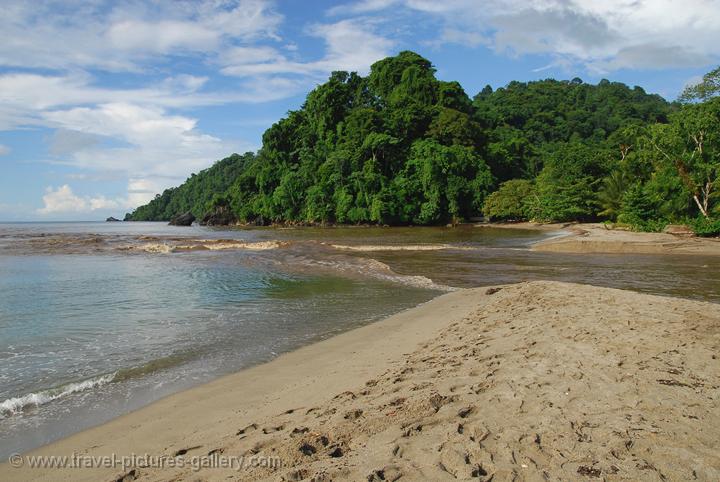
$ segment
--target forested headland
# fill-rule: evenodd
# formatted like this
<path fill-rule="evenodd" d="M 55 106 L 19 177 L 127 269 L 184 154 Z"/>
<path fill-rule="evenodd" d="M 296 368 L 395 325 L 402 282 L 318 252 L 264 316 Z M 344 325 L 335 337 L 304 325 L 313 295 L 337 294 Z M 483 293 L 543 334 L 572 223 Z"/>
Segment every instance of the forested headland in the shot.
<path fill-rule="evenodd" d="M 334 72 L 327 81 L 310 92 L 300 110 L 292 111 L 265 132 L 258 153 L 234 154 L 127 214 L 125 220 L 165 220 L 189 210 L 198 218 L 214 212 L 224 212 L 222 218 L 257 224 L 282 223 L 424 225 L 455 223 L 483 216 L 496 221 L 575 221 L 606 220 L 640 230 L 659 230 L 669 223 L 688 223 L 700 234 L 711 235 L 720 232 L 720 206 L 717 188 L 720 165 L 720 68 L 706 75 L 700 84 L 687 88 L 678 102 L 671 103 L 640 88 L 603 80 L 594 86 L 579 79 L 514 82 L 494 91 L 489 85 L 471 99 L 458 83 L 437 80 L 431 62 L 410 51 L 376 62 L 367 77 L 345 72 Z"/>

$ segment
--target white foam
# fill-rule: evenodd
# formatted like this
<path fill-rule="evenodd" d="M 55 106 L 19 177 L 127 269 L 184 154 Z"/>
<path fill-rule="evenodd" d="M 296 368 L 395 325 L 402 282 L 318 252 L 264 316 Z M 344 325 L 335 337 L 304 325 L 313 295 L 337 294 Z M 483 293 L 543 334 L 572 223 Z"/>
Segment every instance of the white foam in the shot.
<path fill-rule="evenodd" d="M 225 241 L 202 240 L 203 246 L 207 249 L 213 250 L 236 249 L 259 250 L 267 250 L 276 249 L 281 246 L 280 242 L 276 241 L 243 242 Z"/>
<path fill-rule="evenodd" d="M 181 244 L 175 245 L 163 243 L 147 243 L 136 246 L 129 246 L 120 248 L 126 250 L 133 250 L 156 254 L 166 254 L 184 251 L 223 250 L 229 250 L 233 249 L 242 250 L 268 250 L 280 248 L 281 243 L 277 241 L 248 242 L 234 241 L 198 240 L 197 243 L 189 244 Z"/>
<path fill-rule="evenodd" d="M 431 279 L 424 276 L 402 275 L 395 272 L 386 264 L 373 258 L 361 258 L 357 259 L 343 261 L 333 260 L 302 260 L 302 264 L 324 267 L 347 273 L 354 273 L 378 279 L 420 288 L 430 289 L 444 291 L 455 291 L 456 288 L 436 283 Z"/>
<path fill-rule="evenodd" d="M 148 243 L 138 246 L 132 246 L 128 248 L 134 250 L 139 250 L 144 251 L 150 253 L 154 253 L 167 254 L 173 252 L 173 247 L 167 244 L 161 243 Z"/>
<path fill-rule="evenodd" d="M 106 384 L 112 381 L 117 373 L 112 373 L 78 382 L 73 382 L 54 388 L 24 395 L 20 397 L 9 398 L 0 403 L 0 416 L 6 416 L 16 414 L 31 406 L 39 406 L 68 395 L 92 389 Z"/>
<path fill-rule="evenodd" d="M 445 291 L 455 291 L 456 288 L 436 283 L 431 279 L 424 276 L 414 275 L 402 275 L 395 272 L 386 264 L 374 259 L 367 259 L 369 266 L 376 268 L 367 273 L 377 278 L 399 283 L 410 286 L 421 288 L 431 289 Z"/>

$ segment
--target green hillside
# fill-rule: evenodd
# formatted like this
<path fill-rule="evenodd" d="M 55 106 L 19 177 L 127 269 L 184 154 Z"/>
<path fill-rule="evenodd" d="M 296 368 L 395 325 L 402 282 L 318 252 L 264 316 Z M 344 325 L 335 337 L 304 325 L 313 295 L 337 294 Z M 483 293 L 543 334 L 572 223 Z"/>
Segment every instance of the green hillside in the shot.
<path fill-rule="evenodd" d="M 199 218 L 215 205 L 228 205 L 241 222 L 275 223 L 290 222 L 317 223 L 445 224 L 485 214 L 494 219 L 575 220 L 601 219 L 620 220 L 649 230 L 658 224 L 712 212 L 712 194 L 695 203 L 705 176 L 717 176 L 715 146 L 705 142 L 706 151 L 697 153 L 688 130 L 701 129 L 717 143 L 718 98 L 683 106 L 646 93 L 643 89 L 605 80 L 593 86 L 578 79 L 559 81 L 513 82 L 495 91 L 487 86 L 471 100 L 457 82 L 437 81 L 432 63 L 411 51 L 376 62 L 367 77 L 345 72 L 334 72 L 328 81 L 310 92 L 300 110 L 292 111 L 264 133 L 262 147 L 257 154 L 234 155 L 189 178 L 183 185 L 167 191 L 125 217 L 129 220 L 164 220 L 189 209 Z"/>

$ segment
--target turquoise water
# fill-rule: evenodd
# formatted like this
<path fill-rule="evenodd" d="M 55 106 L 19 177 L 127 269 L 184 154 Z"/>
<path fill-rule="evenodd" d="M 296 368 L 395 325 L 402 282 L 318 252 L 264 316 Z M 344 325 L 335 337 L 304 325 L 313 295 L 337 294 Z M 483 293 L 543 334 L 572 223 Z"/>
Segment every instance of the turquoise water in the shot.
<path fill-rule="evenodd" d="M 699 256 L 611 256 L 565 255 L 530 252 L 528 245 L 548 235 L 536 232 L 477 228 L 415 228 L 257 229 L 215 230 L 199 227 L 179 228 L 157 223 L 50 223 L 46 224 L 0 224 L 0 457 L 38 446 L 142 406 L 171 393 L 273 358 L 278 354 L 412 307 L 454 287 L 478 286 L 533 279 L 553 279 L 582 282 L 718 301 L 720 278 L 716 260 Z"/>

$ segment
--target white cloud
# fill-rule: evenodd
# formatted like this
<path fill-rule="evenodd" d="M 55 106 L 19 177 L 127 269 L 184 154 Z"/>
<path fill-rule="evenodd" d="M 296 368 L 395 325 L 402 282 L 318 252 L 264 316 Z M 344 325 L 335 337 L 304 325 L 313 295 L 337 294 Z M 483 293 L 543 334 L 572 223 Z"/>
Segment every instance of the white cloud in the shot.
<path fill-rule="evenodd" d="M 43 197 L 43 208 L 38 209 L 37 212 L 43 215 L 61 213 L 79 213 L 105 209 L 116 209 L 128 207 L 127 200 L 117 199 L 109 199 L 104 196 L 90 197 L 83 197 L 77 196 L 69 185 L 65 184 L 56 188 L 48 187 Z"/>
<path fill-rule="evenodd" d="M 282 97 L 298 88 L 292 80 L 272 79 L 258 83 L 254 78 L 243 82 L 242 92 L 227 94 L 206 94 L 197 91 L 208 81 L 206 77 L 179 75 L 167 78 L 156 85 L 130 90 L 102 88 L 92 85 L 90 75 L 72 74 L 53 76 L 25 73 L 0 75 L 0 131 L 39 126 L 54 129 L 53 134 L 47 137 L 52 162 L 68 165 L 101 176 L 107 175 L 155 179 L 156 192 L 183 181 L 190 173 L 208 167 L 213 161 L 236 151 L 253 150 L 257 146 L 220 139 L 200 132 L 195 118 L 169 113 L 168 109 L 211 105 L 243 100 L 253 102 Z M 128 192 L 128 199 L 132 208 L 145 202 L 155 194 Z"/>
<path fill-rule="evenodd" d="M 123 173 L 131 180 L 129 186 L 130 198 L 138 200 L 138 191 L 148 195 L 149 185 L 156 193 L 171 184 L 175 184 L 185 179 L 189 173 L 205 168 L 213 161 L 243 147 L 200 132 L 196 128 L 197 121 L 189 117 L 169 114 L 159 107 L 142 107 L 127 103 L 109 103 L 96 106 L 47 111 L 42 114 L 46 124 L 58 128 L 62 139 L 69 135 L 72 141 L 64 144 L 66 156 L 57 161 L 84 170 Z M 105 139 L 112 139 L 109 146 Z"/>
<path fill-rule="evenodd" d="M 297 44 L 281 39 L 276 31 L 283 20 L 272 0 L 158 0 L 151 2 L 96 0 L 40 0 L 30 3 L 19 0 L 4 1 L 0 25 L 5 40 L 0 45 L 0 110 L 0 131 L 40 127 L 54 130 L 45 137 L 53 163 L 75 167 L 74 179 L 86 182 L 107 177 L 128 179 L 127 199 L 76 196 L 67 184 L 44 193 L 42 213 L 117 208 L 142 204 L 157 193 L 232 152 L 258 147 L 235 141 L 227 141 L 201 131 L 188 109 L 232 103 L 257 103 L 281 99 L 299 93 L 334 69 L 366 70 L 372 62 L 386 55 L 392 43 L 373 32 L 371 23 L 347 20 L 310 26 L 305 33 L 325 40 L 325 53 L 318 61 L 300 62 Z M 236 78 L 221 91 L 215 90 L 212 67 Z M 202 71 L 205 75 L 193 75 L 177 70 L 176 65 L 187 65 L 188 73 Z M 158 79 L 158 73 L 168 71 L 166 79 Z"/>
<path fill-rule="evenodd" d="M 81 131 L 60 128 L 55 130 L 50 140 L 50 153 L 56 156 L 64 156 L 96 145 L 102 142 L 103 138 L 93 134 L 86 133 Z"/>
<path fill-rule="evenodd" d="M 315 24 L 308 28 L 308 34 L 323 39 L 326 46 L 325 54 L 321 59 L 313 61 L 299 61 L 290 59 L 276 49 L 268 47 L 250 49 L 244 48 L 231 50 L 219 58 L 224 65 L 222 69 L 223 74 L 244 77 L 248 76 L 288 74 L 323 76 L 334 70 L 341 70 L 367 72 L 372 63 L 388 55 L 395 42 L 375 33 L 373 24 L 367 20 L 353 19 L 327 24 Z"/>
<path fill-rule="evenodd" d="M 397 9 L 401 6 L 437 20 L 441 23 L 440 36 L 430 43 L 457 43 L 474 46 L 485 43 L 498 51 L 513 55 L 532 54 L 548 54 L 557 57 L 559 65 L 568 62 L 584 65 L 590 71 L 603 72 L 626 68 L 633 69 L 654 69 L 704 66 L 717 61 L 720 55 L 720 6 L 717 0 L 608 0 L 601 2 L 593 0 L 488 0 L 481 2 L 473 0 L 365 0 L 350 5 L 331 9 L 330 13 L 334 15 L 377 12 L 392 7 Z"/>
<path fill-rule="evenodd" d="M 4 145 L 0 144 L 0 156 L 3 156 L 9 154 L 11 150 L 10 148 Z"/>
<path fill-rule="evenodd" d="M 128 185 L 128 205 L 132 207 L 137 207 L 150 201 L 156 194 L 161 193 L 166 186 L 163 183 L 156 180 L 141 178 L 130 178 Z"/>
<path fill-rule="evenodd" d="M 389 55 L 394 42 L 373 32 L 373 24 L 366 22 L 346 20 L 331 24 L 319 24 L 312 27 L 310 31 L 314 35 L 324 39 L 327 46 L 326 57 L 315 64 L 326 71 L 341 70 L 367 72 L 371 64 Z"/>
<path fill-rule="evenodd" d="M 362 14 L 386 9 L 402 2 L 399 0 L 362 0 L 354 3 L 344 4 L 333 7 L 327 11 L 329 15 L 360 14 Z"/>
<path fill-rule="evenodd" d="M 75 67 L 111 70 L 139 70 L 144 62 L 157 56 L 192 53 L 214 55 L 229 43 L 264 38 L 277 39 L 276 30 L 283 18 L 273 8 L 273 2 L 265 0 L 157 0 L 153 2 L 113 2 L 109 0 L 98 0 L 91 2 L 56 0 L 39 0 L 32 2 L 10 0 L 3 2 L 3 14 L 0 18 L 0 29 L 3 33 L 3 41 L 0 45 L 0 65 L 20 67 L 65 69 Z"/>
<path fill-rule="evenodd" d="M 234 91 L 205 93 L 200 90 L 207 81 L 206 77 L 182 75 L 167 78 L 158 83 L 139 88 L 130 89 L 99 87 L 94 84 L 94 78 L 88 74 L 76 73 L 61 75 L 47 75 L 31 73 L 9 73 L 0 76 L 0 130 L 7 130 L 19 127 L 38 125 L 44 126 L 42 113 L 46 110 L 66 106 L 89 105 L 118 102 L 127 102 L 130 98 L 134 104 L 156 106 L 167 108 L 188 108 L 241 102 L 246 103 L 258 103 L 284 98 L 296 91 L 286 90 L 278 87 L 291 88 L 287 85 L 275 85 L 273 89 L 268 89 L 264 82 L 242 81 Z"/>

